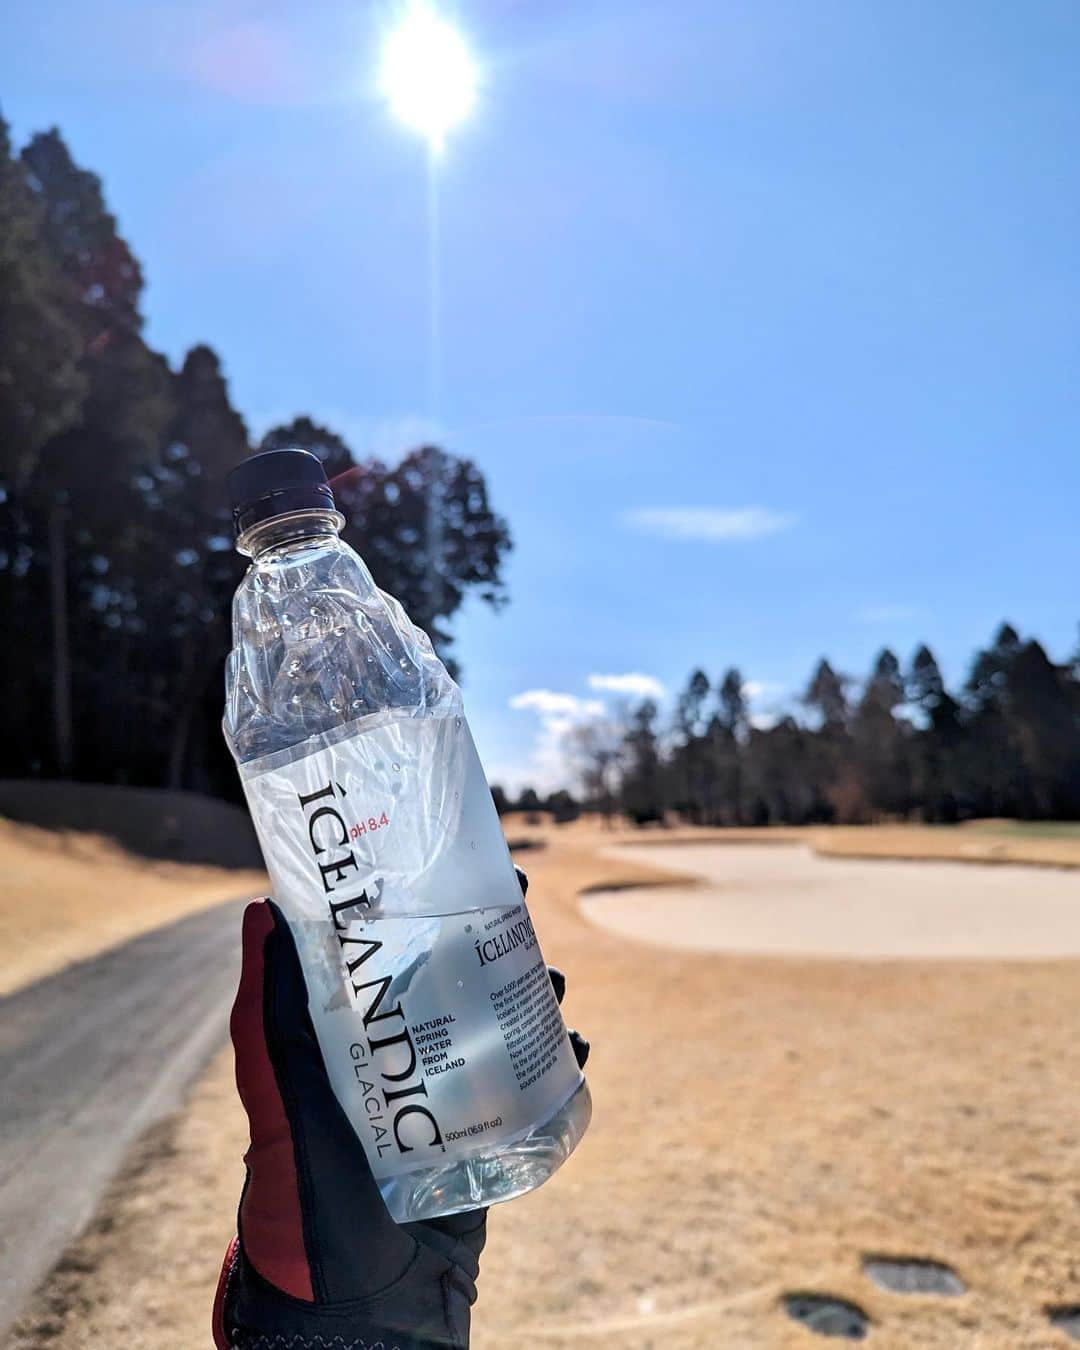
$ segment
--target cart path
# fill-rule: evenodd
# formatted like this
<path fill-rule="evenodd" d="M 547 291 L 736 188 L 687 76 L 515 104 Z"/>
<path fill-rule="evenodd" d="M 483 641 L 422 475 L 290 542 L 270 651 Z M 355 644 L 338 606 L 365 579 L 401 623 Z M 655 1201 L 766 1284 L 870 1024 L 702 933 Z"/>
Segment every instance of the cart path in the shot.
<path fill-rule="evenodd" d="M 188 1085 L 227 1037 L 228 1010 L 239 973 L 239 926 L 243 901 L 227 902 L 152 931 L 85 962 L 78 963 L 0 999 L 0 1338 L 4 1335 L 25 1301 L 85 1224 L 132 1141 L 150 1125 L 179 1104 Z"/>

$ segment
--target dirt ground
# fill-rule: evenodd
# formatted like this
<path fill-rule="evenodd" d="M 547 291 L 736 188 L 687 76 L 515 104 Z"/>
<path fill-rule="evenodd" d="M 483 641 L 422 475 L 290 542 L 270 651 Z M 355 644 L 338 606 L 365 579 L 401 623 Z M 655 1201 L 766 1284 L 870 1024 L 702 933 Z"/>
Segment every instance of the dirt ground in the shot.
<path fill-rule="evenodd" d="M 59 833 L 0 819 L 0 996 L 75 961 L 86 959 L 133 936 L 229 898 L 256 892 L 266 885 L 261 873 L 140 860 L 99 835 Z"/>
<path fill-rule="evenodd" d="M 528 1345 L 793 1350 L 825 1343 L 785 1316 L 782 1296 L 791 1292 L 838 1294 L 861 1305 L 872 1319 L 868 1343 L 886 1350 L 1052 1350 L 1073 1344 L 1047 1321 L 1046 1306 L 1080 1302 L 1080 1135 L 1075 1085 L 1080 1077 L 1080 982 L 1076 962 L 904 962 L 746 957 L 654 949 L 595 928 L 582 917 L 576 897 L 582 888 L 673 880 L 658 868 L 601 856 L 610 837 L 585 826 L 561 832 L 533 829 L 548 845 L 519 854 L 531 876 L 530 905 L 548 957 L 568 971 L 567 1018 L 593 1040 L 594 1124 L 577 1154 L 545 1188 L 492 1212 L 472 1341 L 477 1350 Z M 146 1138 L 89 1229 L 36 1298 L 12 1345 L 60 1350 L 188 1350 L 208 1344 L 208 1312 L 221 1251 L 231 1232 L 245 1137 L 227 1053 L 218 1058 L 184 1112 Z M 960 1297 L 891 1294 L 874 1286 L 860 1270 L 867 1255 L 928 1258 L 950 1264 L 968 1287 Z"/>

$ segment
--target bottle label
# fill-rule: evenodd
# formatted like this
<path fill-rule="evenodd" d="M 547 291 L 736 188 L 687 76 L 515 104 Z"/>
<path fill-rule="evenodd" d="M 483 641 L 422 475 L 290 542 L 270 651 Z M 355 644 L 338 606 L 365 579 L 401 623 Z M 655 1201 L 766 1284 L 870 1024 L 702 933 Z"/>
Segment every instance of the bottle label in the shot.
<path fill-rule="evenodd" d="M 242 766 L 245 790 L 278 901 L 293 926 L 308 986 L 309 1004 L 331 1082 L 365 1149 L 376 1179 L 383 1182 L 414 1169 L 433 1167 L 510 1142 L 552 1115 L 582 1080 L 467 725 L 459 715 L 438 717 L 389 717 L 333 737 L 318 737 L 286 755 Z"/>

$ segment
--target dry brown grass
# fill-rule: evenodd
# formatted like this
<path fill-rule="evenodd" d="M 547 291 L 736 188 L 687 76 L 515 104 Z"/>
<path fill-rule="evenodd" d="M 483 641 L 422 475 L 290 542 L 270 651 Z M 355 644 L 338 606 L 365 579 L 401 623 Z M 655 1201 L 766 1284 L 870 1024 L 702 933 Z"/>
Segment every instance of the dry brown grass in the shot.
<path fill-rule="evenodd" d="M 91 834 L 59 833 L 0 819 L 0 995 L 156 927 L 229 898 L 255 893 L 266 887 L 262 873 L 140 860 L 106 839 Z"/>
<path fill-rule="evenodd" d="M 930 827 L 914 825 L 843 827 L 811 831 L 811 840 L 815 850 L 824 855 L 846 857 L 945 860 L 988 863 L 1022 863 L 1030 865 L 1069 868 L 1080 867 L 1080 832 L 1042 833 L 1037 826 L 1026 828 L 1007 821 L 981 821 L 957 827 Z"/>
<path fill-rule="evenodd" d="M 664 874 L 602 857 L 596 830 L 577 827 L 547 834 L 549 847 L 521 855 L 533 881 L 529 899 L 549 958 L 569 972 L 568 1017 L 594 1041 L 589 1073 L 596 1104 L 594 1125 L 578 1153 L 546 1188 L 492 1212 L 473 1342 L 477 1350 L 527 1345 L 794 1350 L 824 1343 L 787 1319 L 779 1305 L 785 1290 L 823 1291 L 853 1298 L 874 1318 L 870 1343 L 885 1350 L 1062 1350 L 1071 1343 L 1043 1316 L 1044 1305 L 1080 1298 L 1080 1144 L 1075 1085 L 1080 1075 L 1080 984 L 1075 963 L 801 961 L 657 951 L 602 933 L 582 919 L 575 900 L 580 888 L 660 879 Z M 227 1056 L 220 1058 L 183 1114 L 148 1138 L 94 1225 L 42 1292 L 24 1324 L 19 1347 L 191 1350 L 208 1344 L 207 1319 L 219 1252 L 231 1230 L 244 1134 Z M 955 1266 L 970 1292 L 953 1299 L 887 1294 L 859 1272 L 865 1253 L 929 1257 Z"/>
<path fill-rule="evenodd" d="M 1006 820 L 978 820 L 955 826 L 930 826 L 911 824 L 852 826 L 751 827 L 718 829 L 687 827 L 637 829 L 620 819 L 606 826 L 592 815 L 554 829 L 549 825 L 529 826 L 518 812 L 504 818 L 508 837 L 589 837 L 617 843 L 670 844 L 705 842 L 771 844 L 803 842 L 825 856 L 907 860 L 945 860 L 963 862 L 1010 863 L 1067 868 L 1080 867 L 1080 824 L 1027 824 Z"/>

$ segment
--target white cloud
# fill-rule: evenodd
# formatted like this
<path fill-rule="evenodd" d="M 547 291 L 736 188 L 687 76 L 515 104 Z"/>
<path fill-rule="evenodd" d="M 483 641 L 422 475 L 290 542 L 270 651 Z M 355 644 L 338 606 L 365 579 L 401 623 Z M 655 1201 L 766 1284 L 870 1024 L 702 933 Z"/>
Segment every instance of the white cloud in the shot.
<path fill-rule="evenodd" d="M 858 621 L 865 624 L 899 623 L 924 617 L 926 612 L 920 607 L 901 604 L 882 604 L 863 607 L 856 615 Z"/>
<path fill-rule="evenodd" d="M 520 693 L 510 699 L 510 707 L 517 710 L 532 710 L 547 718 L 568 718 L 572 721 L 603 714 L 604 706 L 601 701 L 593 699 L 583 699 L 571 694 L 542 689 L 535 689 Z"/>
<path fill-rule="evenodd" d="M 640 508 L 623 513 L 621 520 L 624 525 L 639 532 L 672 539 L 714 542 L 745 541 L 777 534 L 793 526 L 798 519 L 796 515 L 761 507 L 748 507 L 731 509 L 704 507 L 681 507 L 677 508 Z"/>
<path fill-rule="evenodd" d="M 540 722 L 530 758 L 513 776 L 520 784 L 534 787 L 541 792 L 548 792 L 566 786 L 569 777 L 564 748 L 567 734 L 576 726 L 603 715 L 605 708 L 602 701 L 545 689 L 532 689 L 512 697 L 509 702 L 511 708 L 538 714 Z"/>
<path fill-rule="evenodd" d="M 649 698 L 660 699 L 664 697 L 666 692 L 664 685 L 654 677 L 640 673 L 627 673 L 623 674 L 589 674 L 588 684 L 591 689 L 625 695 L 636 698 Z"/>
<path fill-rule="evenodd" d="M 749 680 L 742 685 L 742 693 L 748 701 L 755 702 L 765 698 L 774 698 L 783 692 L 783 687 L 775 682 Z"/>
<path fill-rule="evenodd" d="M 766 731 L 770 730 L 780 722 L 780 714 L 775 712 L 762 712 L 752 714 L 749 720 L 752 727 L 761 731 Z"/>
<path fill-rule="evenodd" d="M 786 688 L 778 682 L 749 680 L 743 683 L 742 692 L 749 706 L 749 721 L 751 726 L 758 730 L 769 730 L 778 723 L 783 715 L 783 696 Z"/>

